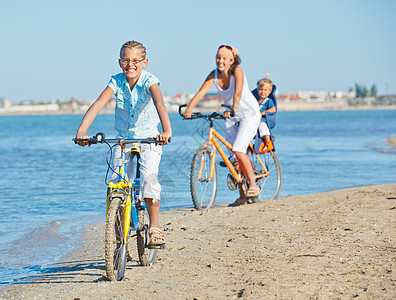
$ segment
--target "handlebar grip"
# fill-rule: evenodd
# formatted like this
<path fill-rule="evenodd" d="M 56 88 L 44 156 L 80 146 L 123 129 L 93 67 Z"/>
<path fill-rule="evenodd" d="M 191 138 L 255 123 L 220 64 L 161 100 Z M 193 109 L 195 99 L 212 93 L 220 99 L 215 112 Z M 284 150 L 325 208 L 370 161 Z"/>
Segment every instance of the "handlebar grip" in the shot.
<path fill-rule="evenodd" d="M 164 141 L 158 141 L 154 139 L 156 138 L 153 138 L 153 141 L 157 142 L 155 143 L 159 143 L 162 144 L 166 142 Z M 169 137 L 167 143 L 170 143 L 171 141 L 171 137 Z"/>
<path fill-rule="evenodd" d="M 96 135 L 91 138 L 85 139 L 81 139 L 75 138 L 71 139 L 73 140 L 76 145 L 78 141 L 87 141 L 90 145 L 93 144 L 102 143 L 106 141 L 105 134 L 101 132 L 98 132 Z"/>
<path fill-rule="evenodd" d="M 180 105 L 179 108 L 179 115 L 183 116 L 182 111 L 181 113 L 181 109 L 184 107 L 187 107 L 187 104 L 182 104 L 184 105 Z"/>
<path fill-rule="evenodd" d="M 230 106 L 225 104 L 221 104 L 222 107 L 225 107 L 230 109 L 231 111 L 231 115 L 232 117 L 235 116 L 235 112 L 233 108 Z"/>

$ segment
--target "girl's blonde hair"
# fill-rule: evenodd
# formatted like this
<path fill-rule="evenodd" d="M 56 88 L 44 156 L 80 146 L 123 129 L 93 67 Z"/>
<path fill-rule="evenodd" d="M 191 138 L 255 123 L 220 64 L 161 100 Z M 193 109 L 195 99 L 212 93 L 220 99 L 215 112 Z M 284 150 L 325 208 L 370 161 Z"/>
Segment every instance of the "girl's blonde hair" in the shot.
<path fill-rule="evenodd" d="M 271 80 L 267 78 L 263 78 L 263 79 L 258 80 L 257 85 L 258 88 L 264 86 L 265 84 L 269 84 L 271 86 L 271 90 L 273 88 L 273 84 Z"/>
<path fill-rule="evenodd" d="M 139 50 L 140 50 L 144 57 L 142 58 L 145 59 L 146 57 L 146 50 L 145 46 L 141 43 L 136 41 L 129 41 L 125 43 L 124 43 L 121 48 L 120 51 L 120 58 L 122 59 L 126 48 L 127 49 L 131 49 L 136 48 Z"/>

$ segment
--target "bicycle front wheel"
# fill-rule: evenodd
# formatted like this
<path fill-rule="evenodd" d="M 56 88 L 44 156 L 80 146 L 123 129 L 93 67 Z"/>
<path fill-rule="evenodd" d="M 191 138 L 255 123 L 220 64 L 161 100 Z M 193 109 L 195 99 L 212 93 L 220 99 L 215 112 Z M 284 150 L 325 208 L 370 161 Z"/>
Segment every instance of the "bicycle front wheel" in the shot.
<path fill-rule="evenodd" d="M 205 210 L 210 209 L 214 205 L 216 197 L 217 189 L 217 169 L 215 164 L 213 170 L 212 179 L 210 177 L 212 154 L 211 148 L 207 146 L 201 146 L 195 153 L 193 159 L 191 169 L 190 179 L 190 183 L 192 199 L 195 209 L 200 210 Z"/>
<path fill-rule="evenodd" d="M 142 266 L 149 266 L 154 264 L 156 257 L 156 249 L 148 249 L 149 239 L 149 228 L 147 223 L 148 217 L 146 211 L 143 207 L 139 207 L 138 216 L 138 222 L 142 225 L 142 230 L 137 232 L 137 245 L 139 260 Z"/>
<path fill-rule="evenodd" d="M 280 162 L 278 157 L 275 151 L 258 154 L 256 155 L 249 147 L 248 151 L 248 155 L 252 162 L 254 170 L 255 176 L 259 176 L 266 173 L 267 170 L 269 174 L 266 176 L 256 179 L 256 183 L 260 190 L 260 195 L 257 197 L 252 199 L 253 202 L 259 202 L 265 200 L 276 200 L 279 196 L 281 190 L 282 182 L 282 172 Z"/>
<path fill-rule="evenodd" d="M 111 201 L 108 212 L 108 216 L 106 221 L 105 236 L 105 252 L 106 274 L 109 281 L 120 281 L 124 276 L 127 259 L 127 241 L 124 241 L 124 228 L 125 206 L 120 198 L 112 198 Z"/>

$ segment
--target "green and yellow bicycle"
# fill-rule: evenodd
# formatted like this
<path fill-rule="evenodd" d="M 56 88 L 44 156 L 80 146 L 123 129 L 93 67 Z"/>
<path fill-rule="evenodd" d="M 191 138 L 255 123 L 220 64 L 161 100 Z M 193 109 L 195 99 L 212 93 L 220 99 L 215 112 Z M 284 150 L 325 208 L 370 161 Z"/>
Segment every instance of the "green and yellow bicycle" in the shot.
<path fill-rule="evenodd" d="M 90 145 L 101 143 L 106 144 L 110 147 L 106 157 L 108 168 L 106 175 L 106 184 L 108 184 L 105 235 L 105 254 L 106 274 L 109 281 L 119 281 L 123 279 L 125 272 L 127 261 L 133 259 L 129 256 L 128 245 L 132 242 L 132 238 L 136 238 L 139 262 L 143 266 L 153 265 L 156 259 L 157 249 L 162 249 L 164 245 L 157 246 L 149 245 L 149 234 L 148 217 L 145 205 L 141 200 L 140 193 L 140 172 L 139 168 L 140 148 L 140 144 L 149 143 L 163 144 L 164 142 L 155 140 L 154 138 L 142 139 L 125 139 L 121 138 L 113 139 L 106 139 L 104 133 L 97 133 L 94 137 L 87 139 L 72 139 L 76 143 L 79 141 L 87 141 Z M 134 180 L 130 181 L 126 173 L 126 155 L 130 155 L 132 160 L 136 160 L 136 174 Z M 121 159 L 122 163 L 114 169 L 113 168 L 110 161 L 113 149 L 118 144 L 121 148 Z M 115 172 L 118 176 L 118 182 L 107 182 L 107 177 L 110 171 Z M 130 151 L 126 152 L 126 144 L 133 144 Z"/>

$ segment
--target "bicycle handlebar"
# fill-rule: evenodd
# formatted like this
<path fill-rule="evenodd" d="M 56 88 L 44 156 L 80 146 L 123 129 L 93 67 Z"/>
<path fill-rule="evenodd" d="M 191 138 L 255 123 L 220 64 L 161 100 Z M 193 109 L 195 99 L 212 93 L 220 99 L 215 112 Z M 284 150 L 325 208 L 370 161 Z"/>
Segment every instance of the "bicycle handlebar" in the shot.
<path fill-rule="evenodd" d="M 90 145 L 94 144 L 103 143 L 111 143 L 115 144 L 117 143 L 121 144 L 139 143 L 146 144 L 155 143 L 160 144 L 164 144 L 167 142 L 165 141 L 156 140 L 153 136 L 152 138 L 138 139 L 130 139 L 122 138 L 110 139 L 106 139 L 105 134 L 100 132 L 99 131 L 96 135 L 91 138 L 85 139 L 81 139 L 73 138 L 72 141 L 76 144 L 80 141 L 87 141 Z M 168 143 L 170 143 L 172 138 L 168 138 Z"/>
<path fill-rule="evenodd" d="M 222 116 L 224 115 L 217 112 L 214 112 L 210 114 L 203 114 L 200 112 L 195 112 L 197 113 L 192 113 L 190 118 L 184 118 L 187 119 L 195 119 L 199 118 L 216 119 L 226 119 Z M 235 113 L 234 109 L 230 106 L 225 104 L 221 104 L 221 106 L 230 109 L 231 113 L 231 117 L 232 117 L 236 114 Z M 179 114 L 183 117 L 182 111 L 181 113 L 182 108 L 187 106 L 187 104 L 184 104 L 179 106 Z"/>

